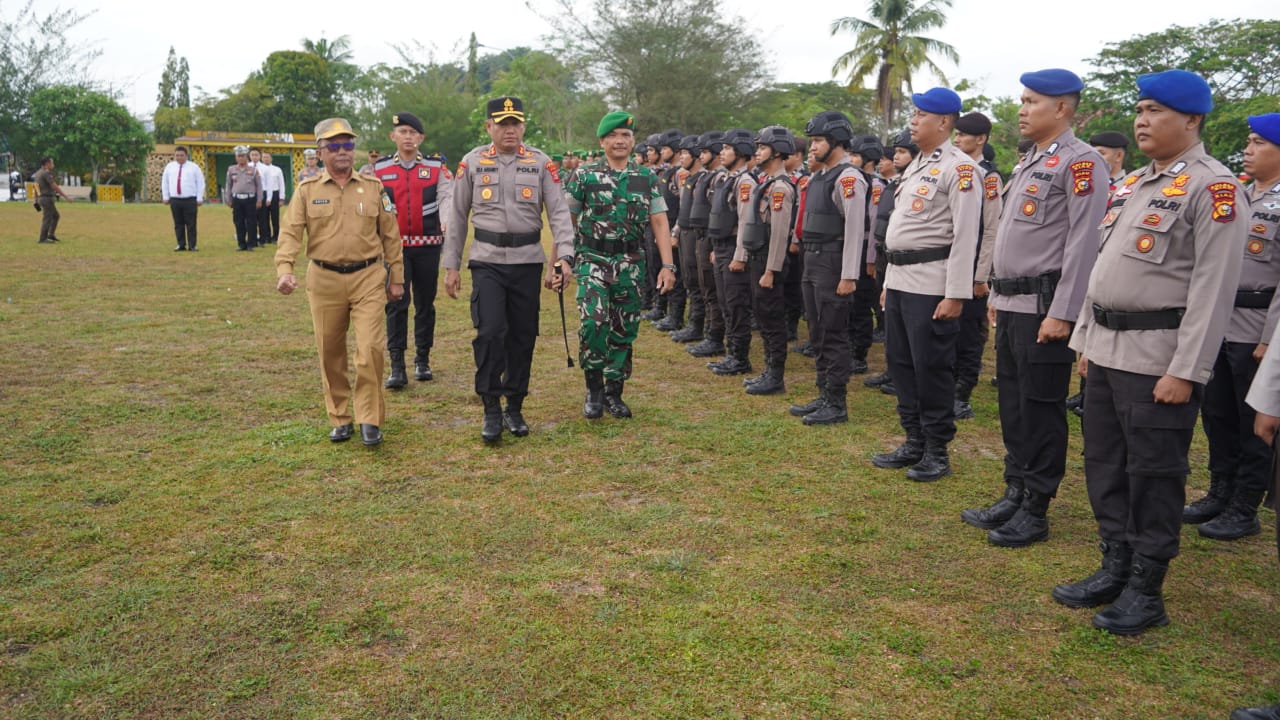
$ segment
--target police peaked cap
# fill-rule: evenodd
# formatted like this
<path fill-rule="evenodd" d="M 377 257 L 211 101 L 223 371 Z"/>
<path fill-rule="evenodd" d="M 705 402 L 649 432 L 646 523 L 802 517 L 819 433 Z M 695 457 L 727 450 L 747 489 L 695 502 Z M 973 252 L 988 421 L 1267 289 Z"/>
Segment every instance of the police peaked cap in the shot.
<path fill-rule="evenodd" d="M 1271 113 L 1269 114 L 1257 115 L 1248 117 L 1248 124 L 1251 130 L 1269 142 L 1276 145 L 1280 145 L 1280 113 Z"/>
<path fill-rule="evenodd" d="M 734 128 L 725 133 L 723 140 L 724 144 L 732 146 L 737 154 L 745 157 L 749 157 L 754 153 L 755 147 L 755 139 L 756 135 L 747 129 L 741 128 Z"/>
<path fill-rule="evenodd" d="M 776 153 L 789 156 L 797 152 L 795 137 L 787 128 L 777 125 L 762 128 L 755 139 L 755 144 L 769 146 Z"/>
<path fill-rule="evenodd" d="M 912 101 L 916 108 L 924 112 L 940 115 L 959 113 L 962 109 L 962 101 L 958 94 L 948 88 L 936 87 L 922 93 L 916 93 L 912 95 Z"/>
<path fill-rule="evenodd" d="M 1141 75 L 1136 79 L 1139 92 L 1139 100 L 1150 99 L 1184 114 L 1195 115 L 1207 115 L 1213 108 L 1212 91 L 1206 80 L 1196 73 L 1179 69 L 1174 69 L 1156 73 Z"/>
<path fill-rule="evenodd" d="M 1094 135 L 1088 140 L 1091 146 L 1097 146 L 1127 150 L 1129 143 L 1129 139 L 1122 133 L 1115 131 L 1105 131 Z"/>
<path fill-rule="evenodd" d="M 1074 73 L 1068 70 L 1056 68 L 1024 73 L 1020 77 L 1021 84 L 1033 91 L 1045 96 L 1062 96 L 1081 92 L 1084 87 L 1083 81 Z"/>
<path fill-rule="evenodd" d="M 843 145 L 847 147 L 853 138 L 853 129 L 848 117 L 843 112 L 832 110 L 817 113 L 806 125 L 804 134 L 808 137 L 828 137 L 834 143 Z"/>
<path fill-rule="evenodd" d="M 864 162 L 877 162 L 883 158 L 884 154 L 884 149 L 878 138 L 872 135 L 868 135 L 861 138 L 852 146 L 852 152 L 860 154 Z"/>

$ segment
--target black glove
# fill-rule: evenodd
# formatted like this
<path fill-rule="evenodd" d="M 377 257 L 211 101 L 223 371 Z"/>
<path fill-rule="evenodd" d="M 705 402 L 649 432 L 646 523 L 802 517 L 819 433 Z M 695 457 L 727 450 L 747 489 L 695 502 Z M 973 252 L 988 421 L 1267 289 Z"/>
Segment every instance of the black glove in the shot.
<path fill-rule="evenodd" d="M 33 206 L 36 212 L 41 212 L 42 208 L 38 200 L 37 201 L 33 201 Z"/>

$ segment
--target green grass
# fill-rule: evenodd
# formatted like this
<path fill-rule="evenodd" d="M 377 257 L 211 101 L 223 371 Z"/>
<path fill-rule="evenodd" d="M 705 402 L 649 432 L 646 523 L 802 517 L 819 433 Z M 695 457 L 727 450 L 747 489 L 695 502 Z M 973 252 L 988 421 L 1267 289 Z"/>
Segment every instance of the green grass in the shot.
<path fill-rule="evenodd" d="M 56 246 L 35 244 L 39 218 L 26 204 L 0 204 L 0 398 L 8 438 L 0 458 L 0 718 L 1224 718 L 1234 706 L 1280 701 L 1280 579 L 1272 533 L 1230 544 L 1207 541 L 1188 528 L 1165 589 L 1173 625 L 1125 640 L 1089 628 L 1090 611 L 1063 608 L 1048 597 L 1051 586 L 1092 572 L 1098 559 L 1076 435 L 1048 543 L 1020 551 L 997 550 L 958 518 L 959 510 L 995 499 L 1003 461 L 989 367 L 974 398 L 979 419 L 964 422 L 952 448 L 956 475 L 922 486 L 866 461 L 900 438 L 891 399 L 858 386 L 851 388 L 849 425 L 807 429 L 785 412 L 787 402 L 811 399 L 812 360 L 789 356 L 787 397 L 747 397 L 736 379 L 719 379 L 646 325 L 638 342 L 629 421 L 581 419 L 582 373 L 565 368 L 555 296 L 545 294 L 527 415 L 533 435 L 486 448 L 480 441 L 467 305 L 440 295 L 433 381 L 388 394 L 387 442 L 375 450 L 329 443 L 305 294 L 276 295 L 270 252 L 236 253 L 227 209 L 202 208 L 200 254 L 174 254 L 168 210 L 159 206 L 67 206 Z M 1196 439 L 1190 495 L 1207 486 L 1203 439 Z"/>

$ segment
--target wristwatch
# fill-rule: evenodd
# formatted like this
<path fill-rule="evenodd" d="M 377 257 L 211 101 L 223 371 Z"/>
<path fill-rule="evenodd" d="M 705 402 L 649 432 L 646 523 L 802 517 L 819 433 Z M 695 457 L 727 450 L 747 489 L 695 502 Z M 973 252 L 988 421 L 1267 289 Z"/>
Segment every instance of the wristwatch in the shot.
<path fill-rule="evenodd" d="M 673 264 L 662 264 L 662 269 L 669 270 L 673 272 L 677 272 L 677 266 Z"/>

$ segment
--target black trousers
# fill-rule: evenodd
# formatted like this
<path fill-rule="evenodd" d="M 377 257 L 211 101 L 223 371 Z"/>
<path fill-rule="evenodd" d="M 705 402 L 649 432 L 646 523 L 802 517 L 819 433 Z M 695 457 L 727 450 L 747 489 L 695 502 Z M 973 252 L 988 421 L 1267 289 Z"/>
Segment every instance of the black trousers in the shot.
<path fill-rule="evenodd" d="M 433 346 L 436 314 L 434 303 L 437 293 L 441 245 L 403 247 L 405 283 L 404 293 L 400 300 L 387 303 L 385 310 L 387 327 L 387 347 L 389 351 L 406 351 L 407 345 L 408 307 L 412 300 L 414 307 L 414 334 L 417 360 L 428 360 L 430 350 Z"/>
<path fill-rule="evenodd" d="M 470 302 L 472 321 L 477 333 L 473 346 L 476 367 L 475 390 L 479 396 L 521 398 L 528 394 L 531 363 L 538 330 L 542 264 L 524 264 L 512 265 L 471 262 L 472 288 Z"/>
<path fill-rule="evenodd" d="M 852 303 L 851 296 L 841 297 L 835 293 L 841 276 L 842 248 L 840 243 L 828 243 L 833 246 L 830 250 L 820 252 L 804 249 L 804 271 L 802 289 L 809 326 L 811 343 L 816 352 L 815 365 L 817 378 L 821 387 L 847 387 L 852 361 L 848 332 L 848 319 Z"/>
<path fill-rule="evenodd" d="M 1212 377 L 1205 387 L 1202 415 L 1204 431 L 1208 440 L 1210 474 L 1225 478 L 1231 483 L 1233 501 L 1256 509 L 1265 494 L 1271 478 L 1271 450 L 1253 432 L 1255 411 L 1244 401 L 1258 367 L 1251 355 L 1257 344 L 1249 343 L 1223 342 L 1216 359 Z"/>
<path fill-rule="evenodd" d="M 257 210 L 258 220 L 258 244 L 276 243 L 278 239 L 280 198 L 278 193 L 273 192 L 267 194 L 263 207 Z"/>
<path fill-rule="evenodd" d="M 735 249 L 735 241 L 714 243 L 715 260 L 714 264 L 716 288 L 724 321 L 726 345 L 745 356 L 751 343 L 750 315 L 752 299 L 749 274 L 745 269 L 741 272 L 734 272 L 729 269 Z"/>
<path fill-rule="evenodd" d="M 850 338 L 852 345 L 853 358 L 865 361 L 872 342 L 874 323 L 873 307 L 879 304 L 879 289 L 875 278 L 868 274 L 864 265 L 860 270 L 860 275 L 852 300 L 852 307 L 850 315 Z"/>
<path fill-rule="evenodd" d="M 803 252 L 792 255 L 788 252 L 787 261 L 784 267 L 782 282 L 783 294 L 786 306 L 786 320 L 788 329 L 797 328 L 800 319 L 804 317 L 805 312 L 803 294 L 801 286 L 803 271 Z"/>
<path fill-rule="evenodd" d="M 1036 342 L 1042 317 L 1035 314 L 999 311 L 997 315 L 996 354 L 1001 430 L 1006 451 L 1004 478 L 1006 483 L 1017 484 L 1040 494 L 1055 496 L 1065 471 L 1068 435 L 1065 399 L 1069 391 L 1075 357 L 1066 340 L 1042 344 Z"/>
<path fill-rule="evenodd" d="M 188 198 L 171 198 L 169 204 L 174 224 L 177 246 L 183 248 L 196 249 L 197 243 L 197 215 L 198 205 L 195 197 Z"/>
<path fill-rule="evenodd" d="M 697 235 L 697 247 L 696 254 L 698 283 L 703 301 L 706 333 L 707 337 L 723 341 L 725 333 L 725 320 L 722 313 L 711 256 L 713 244 L 705 230 L 698 230 Z"/>
<path fill-rule="evenodd" d="M 232 198 L 233 221 L 235 225 L 238 248 L 244 249 L 253 247 L 258 244 L 258 226 L 256 200 L 255 196 L 247 198 Z"/>
<path fill-rule="evenodd" d="M 705 304 L 702 293 L 698 259 L 698 241 L 706 232 L 692 229 L 686 230 L 681 229 L 680 255 L 681 283 L 685 289 L 688 306 L 688 320 L 690 325 L 699 325 L 705 323 L 706 317 Z"/>
<path fill-rule="evenodd" d="M 1106 368 L 1090 362 L 1085 393 L 1084 442 L 1086 485 L 1101 539 L 1108 541 L 1126 541 L 1139 553 L 1160 561 L 1168 561 L 1178 554 L 1188 466 L 1188 452 L 1204 391 L 1203 386 L 1194 383 L 1190 400 L 1182 405 L 1156 404 L 1152 396 L 1158 377 Z"/>
<path fill-rule="evenodd" d="M 767 253 L 762 252 L 748 256 L 749 288 L 752 294 L 752 306 L 762 340 L 766 365 L 769 367 L 784 368 L 787 352 L 787 311 L 783 279 L 791 262 L 789 256 L 784 264 L 782 272 L 774 273 L 772 287 L 767 289 L 760 286 L 760 281 L 766 270 Z"/>
<path fill-rule="evenodd" d="M 983 356 L 986 343 L 989 339 L 988 296 L 965 300 L 960 318 L 960 329 L 956 347 L 956 397 L 968 401 L 981 373 Z"/>
<path fill-rule="evenodd" d="M 890 289 L 886 291 L 885 314 L 886 331 L 885 352 L 888 371 L 897 391 L 897 408 L 901 425 L 909 436 L 922 436 L 929 445 L 947 445 L 954 437 L 954 368 L 955 346 L 959 331 L 959 320 L 935 320 L 931 317 L 944 297 L 911 293 Z"/>

